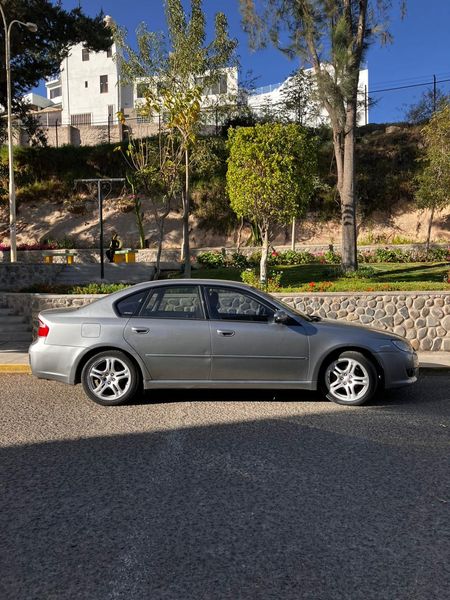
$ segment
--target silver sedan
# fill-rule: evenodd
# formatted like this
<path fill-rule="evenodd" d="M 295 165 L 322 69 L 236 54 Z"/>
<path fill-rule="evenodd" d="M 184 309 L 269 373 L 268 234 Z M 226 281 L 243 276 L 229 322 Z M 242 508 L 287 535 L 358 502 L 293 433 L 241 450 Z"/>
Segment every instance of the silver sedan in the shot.
<path fill-rule="evenodd" d="M 87 395 L 101 405 L 116 405 L 130 401 L 140 388 L 244 388 L 320 390 L 329 400 L 346 405 L 360 405 L 370 400 L 378 388 L 399 387 L 416 382 L 418 370 L 417 355 L 406 340 L 393 334 L 301 313 L 269 295 L 239 283 L 214 280 L 172 280 L 138 284 L 77 309 L 47 310 L 40 313 L 38 335 L 28 351 L 33 374 L 40 378 L 55 380 L 74 385 L 81 382 Z"/>

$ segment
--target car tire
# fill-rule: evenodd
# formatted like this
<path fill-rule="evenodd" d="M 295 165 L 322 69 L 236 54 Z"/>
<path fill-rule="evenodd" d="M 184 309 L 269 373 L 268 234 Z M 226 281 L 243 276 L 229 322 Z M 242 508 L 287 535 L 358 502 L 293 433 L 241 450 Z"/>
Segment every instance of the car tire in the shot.
<path fill-rule="evenodd" d="M 377 372 L 372 362 L 365 356 L 359 352 L 353 351 L 344 351 L 327 364 L 324 370 L 321 382 L 321 386 L 327 399 L 336 403 L 343 405 L 358 406 L 367 403 L 374 395 L 377 389 L 378 381 Z"/>
<path fill-rule="evenodd" d="M 131 401 L 137 392 L 139 385 L 139 378 L 137 370 L 133 362 L 127 355 L 120 351 L 111 350 L 100 352 L 89 359 L 84 366 L 81 375 L 81 381 L 85 392 L 90 399 L 99 404 L 105 406 L 114 406 L 127 403 Z"/>

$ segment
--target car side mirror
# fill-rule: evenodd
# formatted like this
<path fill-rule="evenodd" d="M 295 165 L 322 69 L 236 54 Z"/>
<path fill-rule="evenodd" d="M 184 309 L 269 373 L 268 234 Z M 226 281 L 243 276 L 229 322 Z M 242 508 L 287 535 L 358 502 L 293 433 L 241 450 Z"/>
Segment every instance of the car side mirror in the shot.
<path fill-rule="evenodd" d="M 277 310 L 274 314 L 274 322 L 277 323 L 282 324 L 286 324 L 289 320 L 289 315 L 285 312 L 282 310 Z"/>

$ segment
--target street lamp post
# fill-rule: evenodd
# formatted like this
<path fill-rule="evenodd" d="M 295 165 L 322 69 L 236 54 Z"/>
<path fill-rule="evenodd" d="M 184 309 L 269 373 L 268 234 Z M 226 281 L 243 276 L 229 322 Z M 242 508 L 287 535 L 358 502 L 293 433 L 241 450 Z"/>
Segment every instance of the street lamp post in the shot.
<path fill-rule="evenodd" d="M 9 207 L 10 215 L 9 219 L 10 223 L 10 258 L 11 262 L 17 262 L 16 225 L 16 205 L 13 158 L 13 134 L 12 130 L 11 85 L 10 41 L 11 28 L 15 24 L 26 27 L 30 32 L 37 32 L 37 25 L 33 23 L 14 20 L 7 24 L 6 17 L 0 0 L 0 10 L 3 22 L 5 34 L 5 60 L 7 88 L 7 118 L 8 140 L 9 178 Z"/>

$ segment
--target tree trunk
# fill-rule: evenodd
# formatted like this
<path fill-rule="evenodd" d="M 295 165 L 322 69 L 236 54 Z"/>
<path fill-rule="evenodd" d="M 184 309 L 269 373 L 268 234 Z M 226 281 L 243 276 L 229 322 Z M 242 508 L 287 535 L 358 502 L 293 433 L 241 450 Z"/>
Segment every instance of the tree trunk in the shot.
<path fill-rule="evenodd" d="M 185 186 L 183 208 L 183 247 L 184 269 L 184 278 L 191 278 L 190 248 L 189 243 L 189 226 L 190 204 L 190 191 L 189 152 L 187 148 L 185 151 Z"/>
<path fill-rule="evenodd" d="M 143 222 L 143 213 L 141 209 L 141 201 L 135 194 L 135 207 L 134 207 L 137 225 L 139 234 L 140 246 L 141 250 L 145 248 L 145 232 Z"/>
<path fill-rule="evenodd" d="M 430 249 L 431 233 L 433 224 L 435 209 L 434 205 L 431 209 L 430 219 L 429 219 L 427 236 L 426 245 L 426 256 L 428 259 L 429 249 Z"/>
<path fill-rule="evenodd" d="M 352 271 L 358 269 L 357 258 L 356 215 L 356 200 L 354 187 L 355 171 L 355 142 L 356 120 L 356 100 L 355 103 L 351 102 L 347 107 L 347 112 L 342 159 L 341 181 L 338 180 L 338 189 L 340 194 L 341 204 L 342 246 L 341 245 L 342 257 L 342 266 L 345 271 Z"/>
<path fill-rule="evenodd" d="M 156 261 L 155 267 L 154 280 L 158 280 L 160 276 L 160 266 L 162 250 L 163 241 L 164 233 L 164 220 L 161 220 L 158 224 L 158 243 Z"/>
<path fill-rule="evenodd" d="M 241 242 L 242 232 L 244 225 L 244 220 L 242 216 L 241 218 L 238 230 L 237 243 L 237 252 L 240 253 Z"/>
<path fill-rule="evenodd" d="M 267 283 L 267 266 L 269 246 L 269 229 L 266 225 L 261 233 L 263 240 L 262 247 L 260 265 L 260 281 L 263 285 Z"/>

